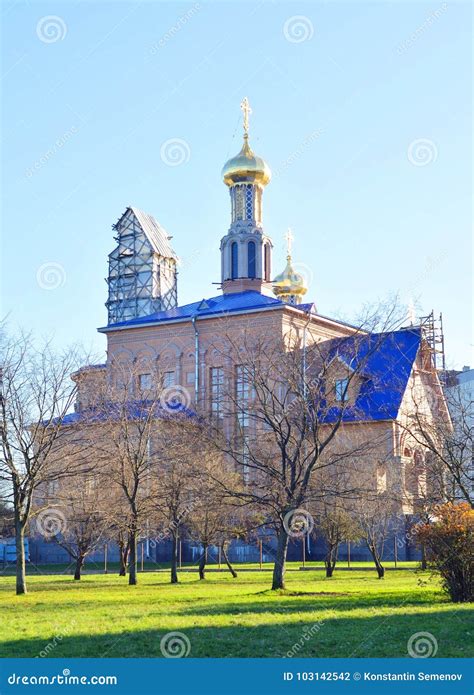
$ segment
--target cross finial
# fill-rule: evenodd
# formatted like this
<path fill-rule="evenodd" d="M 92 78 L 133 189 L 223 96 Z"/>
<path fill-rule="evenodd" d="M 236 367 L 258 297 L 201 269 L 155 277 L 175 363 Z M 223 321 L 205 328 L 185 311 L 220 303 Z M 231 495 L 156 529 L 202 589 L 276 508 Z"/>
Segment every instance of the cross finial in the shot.
<path fill-rule="evenodd" d="M 286 234 L 287 246 L 287 255 L 289 259 L 291 257 L 292 243 L 294 239 L 294 237 L 290 228 L 289 227 Z"/>
<path fill-rule="evenodd" d="M 248 98 L 244 97 L 243 101 L 241 103 L 240 107 L 243 113 L 243 119 L 244 135 L 248 136 L 249 128 L 249 116 L 252 112 L 249 102 Z"/>

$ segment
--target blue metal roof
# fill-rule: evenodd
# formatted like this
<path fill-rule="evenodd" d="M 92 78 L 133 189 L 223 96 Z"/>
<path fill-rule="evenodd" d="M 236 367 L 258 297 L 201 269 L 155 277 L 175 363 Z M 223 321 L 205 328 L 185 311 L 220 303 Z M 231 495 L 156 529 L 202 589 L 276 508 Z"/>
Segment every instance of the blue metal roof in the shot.
<path fill-rule="evenodd" d="M 128 403 L 115 403 L 109 402 L 96 407 L 89 407 L 77 412 L 67 414 L 62 420 L 62 425 L 85 424 L 97 424 L 103 422 L 125 418 L 131 420 L 149 417 L 151 408 L 154 412 L 154 416 L 160 419 L 174 419 L 181 416 L 188 417 L 195 417 L 196 413 L 182 404 L 178 399 L 171 398 L 164 403 L 140 400 L 135 400 Z"/>
<path fill-rule="evenodd" d="M 352 336 L 345 338 L 331 340 L 329 346 L 329 355 L 340 358 L 360 375 L 362 382 L 355 403 L 343 407 L 342 422 L 371 421 L 396 419 L 421 342 L 421 330 L 418 326 L 391 332 Z M 324 414 L 323 420 L 328 423 L 337 421 L 341 414 L 341 406 L 329 408 Z"/>
<path fill-rule="evenodd" d="M 163 311 L 157 312 L 145 317 L 136 318 L 107 326 L 107 328 L 142 325 L 144 324 L 186 319 L 194 316 L 201 317 L 248 310 L 273 308 L 278 306 L 282 307 L 289 306 L 277 298 L 270 297 L 253 290 L 248 290 L 242 292 L 220 295 Z M 295 308 L 307 313 L 312 304 L 296 305 Z"/>
<path fill-rule="evenodd" d="M 344 338 L 338 338 L 327 342 L 326 361 L 338 357 L 348 370 L 354 370 L 361 383 L 355 402 L 347 405 L 343 404 L 326 409 L 325 402 L 321 404 L 320 421 L 330 424 L 341 418 L 342 422 L 380 421 L 390 419 L 396 419 L 421 342 L 421 328 L 414 327 L 383 333 L 359 334 Z M 68 426 L 80 422 L 97 423 L 110 418 L 123 416 L 123 405 L 110 403 L 100 408 L 92 408 L 65 416 L 63 423 Z M 170 401 L 165 404 L 155 404 L 156 418 L 172 418 L 176 415 L 195 417 L 196 413 L 179 402 Z M 150 403 L 145 401 L 131 401 L 126 408 L 126 415 L 132 419 L 146 416 L 149 412 Z M 280 302 L 267 297 L 266 307 Z M 190 311 L 189 307 L 197 308 L 198 302 L 181 308 Z M 214 308 L 202 309 L 207 312 L 215 313 Z M 236 298 L 234 294 L 224 299 Z M 171 312 L 158 312 L 167 315 Z M 225 306 L 229 306 L 230 302 L 225 302 Z"/>

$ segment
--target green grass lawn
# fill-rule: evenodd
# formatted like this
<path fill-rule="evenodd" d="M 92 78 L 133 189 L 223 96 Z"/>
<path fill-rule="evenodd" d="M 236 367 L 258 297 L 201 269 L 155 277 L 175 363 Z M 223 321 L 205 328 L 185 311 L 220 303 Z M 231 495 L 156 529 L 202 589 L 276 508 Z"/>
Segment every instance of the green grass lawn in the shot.
<path fill-rule="evenodd" d="M 279 657 L 291 652 L 295 644 L 301 645 L 294 655 L 308 657 L 407 657 L 407 641 L 416 632 L 430 632 L 438 642 L 437 657 L 465 657 L 474 655 L 474 625 L 472 604 L 450 604 L 441 592 L 437 581 L 428 573 L 408 571 L 387 572 L 385 580 L 378 580 L 375 572 L 359 570 L 338 573 L 328 580 L 321 571 L 288 571 L 285 592 L 271 592 L 271 573 L 268 569 L 261 572 L 241 572 L 236 580 L 226 573 L 210 573 L 203 583 L 194 573 L 182 572 L 179 585 L 169 585 L 168 572 L 145 572 L 139 575 L 139 586 L 129 587 L 126 579 L 113 575 L 88 574 L 75 583 L 69 575 L 29 575 L 29 594 L 18 597 L 14 595 L 14 576 L 0 576 L 0 608 L 3 626 L 0 636 L 0 656 L 35 657 L 52 644 L 48 652 L 50 657 L 161 657 L 160 640 L 168 631 L 184 632 L 191 642 L 191 657 Z"/>

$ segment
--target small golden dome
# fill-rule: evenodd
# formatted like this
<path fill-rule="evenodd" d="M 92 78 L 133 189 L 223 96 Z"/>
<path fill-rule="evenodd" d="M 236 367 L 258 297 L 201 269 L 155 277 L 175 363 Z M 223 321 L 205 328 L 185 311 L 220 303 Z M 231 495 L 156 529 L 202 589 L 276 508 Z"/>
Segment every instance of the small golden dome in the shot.
<path fill-rule="evenodd" d="M 291 256 L 287 255 L 287 264 L 284 271 L 273 279 L 273 291 L 276 296 L 287 295 L 294 295 L 303 296 L 308 291 L 303 276 L 295 271 L 291 262 Z"/>
<path fill-rule="evenodd" d="M 248 140 L 248 134 L 245 132 L 243 146 L 239 153 L 235 156 L 227 161 L 222 170 L 222 175 L 224 182 L 227 186 L 231 186 L 237 183 L 257 183 L 263 186 L 267 185 L 271 178 L 271 170 L 263 159 L 255 155 L 249 145 Z"/>

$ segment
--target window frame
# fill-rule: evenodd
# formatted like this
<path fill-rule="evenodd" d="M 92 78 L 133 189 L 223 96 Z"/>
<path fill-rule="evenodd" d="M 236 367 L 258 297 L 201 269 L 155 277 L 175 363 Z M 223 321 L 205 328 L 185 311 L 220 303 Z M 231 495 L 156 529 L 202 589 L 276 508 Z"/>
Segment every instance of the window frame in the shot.
<path fill-rule="evenodd" d="M 349 385 L 349 377 L 343 377 L 345 378 L 335 379 L 334 391 L 335 395 L 335 400 L 340 403 L 346 403 L 349 399 L 348 389 Z"/>

